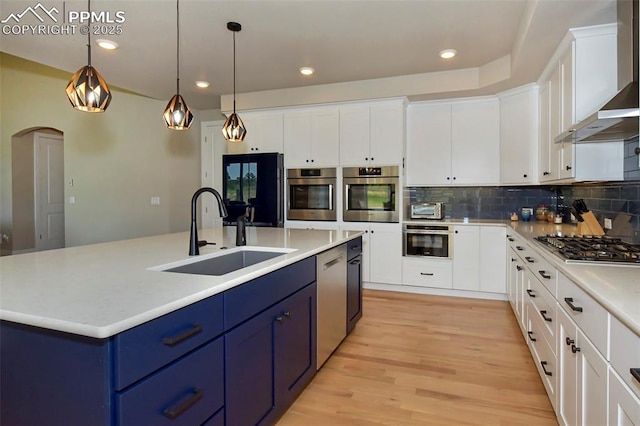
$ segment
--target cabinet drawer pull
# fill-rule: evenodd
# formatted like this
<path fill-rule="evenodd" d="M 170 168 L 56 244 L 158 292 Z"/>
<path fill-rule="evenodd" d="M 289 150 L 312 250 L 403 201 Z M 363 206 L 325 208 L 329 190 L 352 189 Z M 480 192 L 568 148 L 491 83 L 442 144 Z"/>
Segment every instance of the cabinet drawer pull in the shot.
<path fill-rule="evenodd" d="M 283 315 L 277 316 L 275 320 L 280 323 L 286 318 L 289 319 L 291 318 L 291 313 L 288 311 L 286 311 L 281 314 Z"/>
<path fill-rule="evenodd" d="M 351 265 L 356 265 L 361 263 L 361 259 L 355 259 L 348 263 Z"/>
<path fill-rule="evenodd" d="M 537 340 L 536 338 L 532 337 L 533 333 L 533 331 L 527 331 L 527 334 L 529 338 L 532 342 L 536 342 Z"/>
<path fill-rule="evenodd" d="M 547 312 L 546 310 L 542 310 L 540 311 L 539 311 L 543 319 L 548 322 L 552 322 L 552 318 L 546 316 Z"/>
<path fill-rule="evenodd" d="M 200 389 L 194 388 L 188 396 L 181 402 L 173 408 L 168 408 L 163 411 L 163 415 L 171 420 L 175 419 L 186 411 L 190 408 L 196 403 L 203 398 L 203 391 Z"/>
<path fill-rule="evenodd" d="M 630 372 L 636 381 L 640 382 L 640 368 L 630 368 Z"/>
<path fill-rule="evenodd" d="M 541 361 L 540 363 L 545 374 L 545 375 L 550 376 L 554 375 L 552 373 L 552 372 L 546 370 L 546 365 L 549 363 L 546 361 Z"/>
<path fill-rule="evenodd" d="M 532 258 L 528 256 L 527 257 L 526 255 L 525 260 L 530 263 L 535 263 L 535 260 Z"/>
<path fill-rule="evenodd" d="M 580 347 L 574 346 L 576 345 L 571 345 L 571 350 L 573 354 L 574 352 L 574 354 L 581 351 Z"/>
<path fill-rule="evenodd" d="M 421 272 L 420 275 L 427 276 L 432 276 L 435 274 L 433 273 L 429 273 Z"/>
<path fill-rule="evenodd" d="M 522 266 L 518 265 L 516 265 L 517 272 L 518 271 L 522 271 L 524 268 Z"/>
<path fill-rule="evenodd" d="M 564 298 L 564 300 L 570 308 L 574 311 L 578 312 L 582 312 L 584 308 L 576 306 L 573 303 L 574 299 L 572 298 Z"/>
<path fill-rule="evenodd" d="M 517 260 L 518 259 L 512 258 L 511 257 L 511 262 L 516 262 Z"/>
<path fill-rule="evenodd" d="M 573 344 L 574 342 L 575 344 L 575 340 L 571 339 L 568 337 L 566 337 L 566 345 L 569 346 Z"/>
<path fill-rule="evenodd" d="M 533 298 L 537 297 L 536 296 L 532 289 L 527 289 L 526 291 L 529 296 L 529 297 Z"/>
<path fill-rule="evenodd" d="M 518 251 L 522 251 L 525 249 L 521 246 L 516 246 L 516 248 Z"/>
<path fill-rule="evenodd" d="M 515 241 L 515 239 L 510 237 L 508 237 L 508 241 L 513 242 Z"/>
<path fill-rule="evenodd" d="M 190 329 L 183 332 L 175 336 L 171 337 L 166 337 L 162 339 L 162 343 L 167 346 L 172 347 L 190 338 L 203 331 L 203 327 L 199 324 L 194 324 Z"/>
<path fill-rule="evenodd" d="M 544 278 L 545 279 L 552 279 L 550 278 L 552 277 L 543 270 L 539 270 L 538 272 L 540 276 Z"/>

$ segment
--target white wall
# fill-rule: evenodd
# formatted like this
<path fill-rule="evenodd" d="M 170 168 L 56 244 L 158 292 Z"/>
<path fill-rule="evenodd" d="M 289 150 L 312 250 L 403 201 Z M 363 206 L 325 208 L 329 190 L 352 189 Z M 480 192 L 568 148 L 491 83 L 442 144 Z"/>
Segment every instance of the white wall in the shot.
<path fill-rule="evenodd" d="M 68 246 L 116 240 L 188 230 L 190 219 L 190 197 L 199 186 L 200 157 L 200 120 L 198 111 L 191 130 L 180 132 L 166 129 L 161 116 L 167 101 L 147 98 L 112 88 L 113 99 L 107 111 L 98 115 L 76 111 L 71 107 L 64 90 L 71 76 L 61 71 L 5 54 L 0 54 L 0 231 L 11 236 L 13 225 L 11 144 L 12 136 L 27 129 L 45 127 L 58 129 L 63 133 L 65 154 L 66 242 Z M 160 206 L 152 206 L 149 199 L 153 196 L 160 196 Z M 69 196 L 74 196 L 76 201 L 72 206 L 68 202 Z M 3 243 L 4 254 L 12 244 Z"/>

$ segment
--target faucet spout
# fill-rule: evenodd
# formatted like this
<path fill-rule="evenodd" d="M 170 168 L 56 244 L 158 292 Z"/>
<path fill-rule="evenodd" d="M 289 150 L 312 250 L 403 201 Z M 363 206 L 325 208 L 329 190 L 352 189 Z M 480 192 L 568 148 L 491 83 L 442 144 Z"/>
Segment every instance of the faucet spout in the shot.
<path fill-rule="evenodd" d="M 189 256 L 194 256 L 199 255 L 199 250 L 197 230 L 197 200 L 202 193 L 208 192 L 214 195 L 218 204 L 220 215 L 223 218 L 228 216 L 228 214 L 221 195 L 214 189 L 209 187 L 202 187 L 195 192 L 192 198 L 191 205 L 191 216 L 190 237 Z"/>

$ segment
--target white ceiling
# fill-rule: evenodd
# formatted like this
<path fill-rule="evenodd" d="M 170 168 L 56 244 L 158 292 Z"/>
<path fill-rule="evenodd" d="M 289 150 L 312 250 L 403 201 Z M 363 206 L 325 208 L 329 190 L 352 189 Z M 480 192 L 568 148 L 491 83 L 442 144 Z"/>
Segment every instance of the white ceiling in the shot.
<path fill-rule="evenodd" d="M 610 0 L 215 0 L 180 0 L 181 93 L 193 109 L 220 108 L 220 95 L 232 93 L 232 33 L 225 28 L 228 21 L 240 22 L 243 28 L 236 36 L 237 58 L 237 93 L 249 92 L 425 73 L 482 66 L 511 53 L 512 79 L 488 90 L 504 89 L 536 80 L 566 31 L 572 27 L 615 22 L 615 2 Z M 124 11 L 125 21 L 121 24 L 122 34 L 105 37 L 116 41 L 121 47 L 114 52 L 93 47 L 92 62 L 109 84 L 157 99 L 169 99 L 176 91 L 176 2 L 172 0 L 92 0 L 92 11 L 108 11 L 113 18 L 117 11 Z M 0 50 L 72 73 L 87 63 L 86 36 L 76 35 L 1 35 Z M 1 0 L 0 20 L 37 5 L 38 0 Z M 63 12 L 86 10 L 86 1 L 39 0 L 49 11 L 54 5 L 59 11 L 58 20 L 62 20 Z M 436 55 L 444 48 L 456 48 L 459 56 L 447 62 Z M 302 77 L 297 70 L 302 66 L 313 66 L 317 72 L 311 77 Z M 193 83 L 197 80 L 211 81 L 211 87 L 199 90 Z M 33 15 L 24 15 L 19 23 L 40 24 Z M 415 93 L 411 98 L 420 99 L 421 93 Z"/>

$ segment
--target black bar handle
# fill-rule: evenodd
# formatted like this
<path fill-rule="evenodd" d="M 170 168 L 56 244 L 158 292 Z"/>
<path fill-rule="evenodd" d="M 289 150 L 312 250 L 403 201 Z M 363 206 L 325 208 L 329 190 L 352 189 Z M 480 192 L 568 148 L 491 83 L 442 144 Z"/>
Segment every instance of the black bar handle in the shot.
<path fill-rule="evenodd" d="M 523 270 L 524 268 L 519 265 L 516 265 L 516 269 L 519 271 Z"/>
<path fill-rule="evenodd" d="M 552 277 L 543 270 L 539 270 L 538 272 L 540 276 L 544 278 L 545 279 L 552 279 L 550 278 Z"/>
<path fill-rule="evenodd" d="M 574 354 L 581 351 L 580 347 L 578 347 L 575 345 L 571 345 L 571 350 L 573 354 L 574 352 Z"/>
<path fill-rule="evenodd" d="M 534 342 L 538 341 L 537 340 L 537 339 L 532 337 L 533 333 L 533 331 L 527 331 L 527 334 L 530 340 Z"/>
<path fill-rule="evenodd" d="M 516 249 L 519 251 L 521 251 L 525 249 L 521 246 L 516 246 Z"/>
<path fill-rule="evenodd" d="M 540 363 L 545 374 L 545 375 L 550 376 L 552 376 L 552 372 L 550 372 L 546 370 L 546 365 L 549 363 L 546 361 L 541 361 Z"/>
<path fill-rule="evenodd" d="M 542 310 L 540 311 L 539 311 L 543 319 L 548 322 L 552 322 L 552 318 L 546 316 L 547 312 L 546 310 Z"/>
<path fill-rule="evenodd" d="M 527 289 L 526 291 L 529 296 L 529 297 L 533 298 L 537 297 L 536 296 L 532 289 Z"/>
<path fill-rule="evenodd" d="M 361 259 L 355 259 L 348 263 L 351 265 L 356 265 L 360 263 L 361 263 Z"/>
<path fill-rule="evenodd" d="M 171 337 L 166 337 L 162 339 L 162 343 L 167 346 L 172 347 L 190 338 L 203 331 L 203 327 L 199 324 L 194 324 L 190 329 L 183 332 L 175 336 Z"/>
<path fill-rule="evenodd" d="M 564 300 L 570 308 L 574 311 L 579 312 L 583 312 L 583 308 L 581 307 L 575 306 L 573 303 L 574 299 L 572 298 L 564 298 Z"/>
<path fill-rule="evenodd" d="M 568 337 L 566 337 L 566 341 L 565 341 L 567 346 L 569 346 L 573 344 L 574 342 L 575 344 L 575 340 L 571 339 Z"/>
<path fill-rule="evenodd" d="M 640 382 L 640 368 L 630 368 L 630 372 L 636 381 Z"/>
<path fill-rule="evenodd" d="M 529 256 L 527 256 L 526 255 L 525 260 L 530 263 L 535 263 L 535 260 Z"/>
<path fill-rule="evenodd" d="M 508 241 L 513 242 L 515 241 L 515 239 L 510 237 L 508 237 Z"/>
<path fill-rule="evenodd" d="M 516 262 L 517 260 L 518 259 L 512 258 L 511 257 L 511 262 Z"/>
<path fill-rule="evenodd" d="M 163 415 L 169 419 L 174 420 L 186 411 L 203 398 L 203 391 L 195 387 L 188 396 L 181 402 L 173 408 L 168 408 L 163 411 Z"/>
<path fill-rule="evenodd" d="M 427 276 L 432 276 L 435 274 L 433 273 L 429 273 L 421 272 L 420 275 Z"/>

